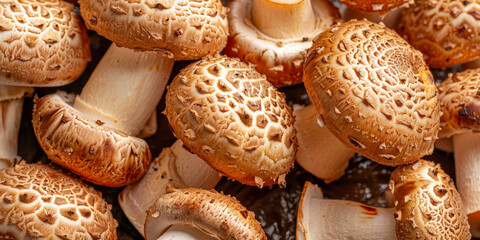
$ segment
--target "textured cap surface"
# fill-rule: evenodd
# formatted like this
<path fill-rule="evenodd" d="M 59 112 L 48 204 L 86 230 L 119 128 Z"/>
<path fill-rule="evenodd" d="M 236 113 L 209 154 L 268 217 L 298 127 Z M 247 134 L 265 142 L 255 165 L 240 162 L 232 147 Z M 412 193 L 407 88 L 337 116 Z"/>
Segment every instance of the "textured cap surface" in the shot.
<path fill-rule="evenodd" d="M 87 27 L 115 42 L 118 46 L 143 51 L 154 51 L 162 53 L 177 60 L 197 59 L 209 54 L 213 54 L 222 50 L 226 44 L 228 32 L 227 14 L 228 8 L 223 7 L 220 0 L 191 1 L 185 0 L 171 0 L 159 1 L 147 0 L 141 1 L 119 0 L 79 0 L 82 16 L 85 20 Z"/>
<path fill-rule="evenodd" d="M 82 73 L 90 59 L 89 42 L 85 27 L 73 10 L 73 4 L 57 0 L 1 0 L 0 6 L 0 84 L 23 86 L 55 86 L 67 84 L 77 79 Z"/>
<path fill-rule="evenodd" d="M 476 0 L 463 1 L 451 0 L 416 0 L 414 5 L 409 8 L 404 9 L 402 15 L 399 25 L 399 32 L 417 49 L 423 52 L 427 57 L 426 61 L 429 66 L 439 68 L 447 67 L 466 62 L 474 59 L 480 56 L 480 1 Z"/>
<path fill-rule="evenodd" d="M 138 180 L 148 169 L 151 159 L 151 154 L 147 143 L 142 139 L 129 136 L 120 131 L 104 126 L 102 121 L 88 120 L 79 111 L 68 105 L 58 94 L 52 94 L 39 99 L 34 99 L 33 122 L 34 131 L 40 145 L 51 160 L 77 174 L 82 178 L 96 184 L 113 187 L 123 186 Z"/>
<path fill-rule="evenodd" d="M 20 163 L 14 167 L 0 170 L 0 239 L 117 239 L 116 232 L 117 223 L 113 218 L 110 211 L 111 207 L 102 198 L 101 193 L 77 179 L 52 166 L 41 164 L 30 164 Z"/>
<path fill-rule="evenodd" d="M 333 27 L 320 35 L 308 53 L 304 75 L 305 86 L 310 97 L 326 126 L 344 143 L 363 155 L 382 164 L 394 166 L 414 161 L 422 156 L 433 152 L 433 144 L 438 133 L 440 114 L 437 98 L 437 92 L 432 75 L 422 59 L 421 54 L 393 31 L 383 26 L 365 21 L 351 21 Z"/>
<path fill-rule="evenodd" d="M 265 75 L 270 82 L 277 87 L 292 85 L 297 84 L 302 82 L 302 72 L 306 55 L 306 51 L 311 47 L 313 38 L 317 35 L 324 31 L 336 21 L 340 21 L 340 17 L 337 9 L 327 0 L 314 0 L 311 5 L 316 15 L 315 31 L 311 32 L 308 36 L 299 36 L 293 39 L 276 39 L 265 34 L 252 24 L 252 16 L 251 16 L 253 0 L 236 0 L 228 2 L 231 10 L 228 16 L 230 31 L 227 47 L 223 50 L 228 56 L 239 57 L 243 61 L 254 65 L 256 70 Z"/>
<path fill-rule="evenodd" d="M 460 196 L 456 189 L 453 181 L 440 167 L 440 165 L 429 161 L 419 160 L 417 162 L 399 167 L 391 174 L 389 189 L 394 193 L 396 213 L 395 212 L 397 237 L 399 239 L 429 239 L 433 240 L 446 239 L 471 239 L 467 217 L 462 205 Z"/>
<path fill-rule="evenodd" d="M 401 6 L 408 6 L 409 4 L 413 4 L 414 0 L 340 0 L 340 1 L 348 6 L 353 9 L 366 12 L 387 12 Z"/>
<path fill-rule="evenodd" d="M 162 231 L 171 225 L 176 224 L 183 224 L 195 226 L 204 232 L 220 239 L 252 239 L 267 240 L 265 234 L 259 223 L 255 218 L 253 212 L 249 211 L 234 198 L 219 193 L 214 190 L 207 190 L 190 188 L 178 190 L 169 189 L 166 194 L 158 199 L 147 212 L 147 216 L 145 224 L 145 233 L 146 239 L 157 239 Z"/>
<path fill-rule="evenodd" d="M 476 132 L 480 132 L 480 69 L 470 70 L 468 70 L 454 74 L 450 74 L 448 78 L 438 85 L 439 95 L 439 99 L 441 103 L 441 109 L 443 113 L 440 124 L 441 130 L 439 133 L 439 137 L 449 137 L 455 134 L 469 131 Z"/>
<path fill-rule="evenodd" d="M 237 59 L 218 56 L 209 56 L 186 67 L 175 78 L 169 87 L 166 97 L 166 112 L 168 120 L 176 136 L 194 153 L 204 160 L 211 166 L 230 178 L 246 184 L 259 186 L 270 185 L 277 183 L 284 185 L 286 173 L 293 167 L 296 148 L 296 139 L 291 108 L 286 104 L 284 94 L 277 91 L 264 77 L 246 64 Z"/>

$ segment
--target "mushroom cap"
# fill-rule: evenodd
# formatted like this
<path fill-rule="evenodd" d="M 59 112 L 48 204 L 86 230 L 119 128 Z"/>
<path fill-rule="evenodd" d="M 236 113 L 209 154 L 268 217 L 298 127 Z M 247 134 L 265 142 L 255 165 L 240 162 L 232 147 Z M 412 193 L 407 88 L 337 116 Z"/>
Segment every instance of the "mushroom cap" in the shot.
<path fill-rule="evenodd" d="M 394 195 L 396 212 L 395 212 L 397 239 L 471 239 L 471 235 L 469 231 L 469 225 L 466 213 L 463 208 L 460 196 L 455 187 L 453 180 L 441 169 L 440 165 L 429 161 L 419 160 L 417 162 L 401 166 L 392 172 L 389 185 L 389 188 Z"/>
<path fill-rule="evenodd" d="M 222 50 L 226 44 L 228 32 L 227 14 L 228 8 L 223 7 L 220 0 L 193 1 L 181 0 L 155 1 L 150 0 L 142 1 L 116 0 L 79 0 L 81 12 L 88 28 L 111 40 L 121 47 L 129 48 L 140 51 L 155 51 L 166 55 L 177 60 L 198 59 L 208 54 L 213 54 Z"/>
<path fill-rule="evenodd" d="M 69 105 L 57 94 L 51 94 L 40 99 L 34 98 L 33 123 L 34 131 L 40 145 L 51 160 L 77 174 L 83 179 L 103 186 L 116 187 L 124 186 L 137 180 L 145 174 L 151 162 L 151 153 L 147 143 L 142 139 L 130 136 L 120 131 L 104 126 L 102 122 L 88 119 L 80 112 Z"/>
<path fill-rule="evenodd" d="M 18 0 L 9 0 L 0 2 L 0 84 L 20 86 L 57 86 L 67 84 L 75 80 L 81 75 L 90 59 L 89 40 L 85 27 L 78 16 L 74 12 L 74 5 L 63 1 L 53 0 L 47 0 L 43 1 L 31 0 L 22 1 Z"/>
<path fill-rule="evenodd" d="M 466 132 L 480 132 L 480 104 L 478 101 L 480 98 L 480 69 L 467 69 L 469 70 L 454 74 L 449 74 L 448 78 L 438 85 L 440 103 L 443 114 L 441 117 L 439 137 L 449 137 L 455 134 Z"/>
<path fill-rule="evenodd" d="M 393 166 L 414 161 L 422 156 L 433 152 L 433 145 L 439 129 L 440 110 L 437 101 L 437 92 L 431 72 L 422 59 L 422 55 L 393 31 L 381 25 L 365 21 L 350 21 L 333 27 L 320 35 L 309 51 L 304 72 L 304 81 L 307 92 L 325 124 L 341 141 L 363 155 L 382 164 Z"/>
<path fill-rule="evenodd" d="M 356 10 L 366 12 L 380 12 L 385 13 L 402 6 L 407 7 L 411 4 L 413 4 L 414 0 L 338 0 L 341 2 L 345 4 L 349 7 Z"/>
<path fill-rule="evenodd" d="M 0 239 L 116 239 L 116 228 L 118 224 L 111 214 L 111 206 L 102 198 L 101 193 L 79 180 L 52 166 L 39 163 L 35 164 L 26 164 L 22 162 L 14 167 L 0 170 L 0 194 L 2 201 L 0 205 Z"/>
<path fill-rule="evenodd" d="M 317 18 L 316 30 L 312 32 L 309 36 L 299 36 L 293 39 L 279 39 L 273 38 L 265 34 L 251 23 L 251 16 L 253 0 L 235 0 L 228 3 L 231 10 L 228 16 L 230 31 L 227 45 L 224 51 L 228 56 L 241 58 L 243 61 L 254 65 L 256 70 L 261 73 L 266 75 L 268 80 L 275 86 L 279 87 L 298 84 L 302 82 L 302 73 L 307 50 L 312 46 L 312 39 L 316 36 L 324 31 L 336 21 L 341 21 L 338 10 L 329 1 L 321 0 L 312 1 L 312 7 Z"/>
<path fill-rule="evenodd" d="M 480 1 L 430 0 L 417 0 L 412 7 L 404 9 L 402 15 L 399 25 L 399 31 L 414 47 L 422 52 L 426 55 L 426 62 L 430 67 L 441 68 L 447 67 L 467 62 L 480 56 Z"/>
<path fill-rule="evenodd" d="M 291 109 L 285 102 L 285 95 L 280 92 L 267 81 L 265 77 L 238 59 L 218 56 L 208 56 L 184 68 L 174 79 L 168 89 L 166 97 L 166 115 L 174 133 L 185 145 L 189 149 L 215 169 L 230 178 L 249 185 L 266 186 L 278 183 L 285 186 L 285 177 L 294 164 L 295 153 L 297 149 L 293 115 Z"/>
<path fill-rule="evenodd" d="M 267 240 L 265 234 L 260 224 L 255 218 L 254 213 L 249 211 L 234 198 L 217 192 L 214 190 L 207 190 L 191 188 L 178 190 L 169 188 L 166 194 L 159 198 L 150 208 L 147 212 L 147 217 L 145 223 L 145 235 L 146 239 L 156 239 L 169 227 L 174 224 L 178 224 L 194 226 L 200 229 L 207 234 L 222 239 L 258 239 Z"/>

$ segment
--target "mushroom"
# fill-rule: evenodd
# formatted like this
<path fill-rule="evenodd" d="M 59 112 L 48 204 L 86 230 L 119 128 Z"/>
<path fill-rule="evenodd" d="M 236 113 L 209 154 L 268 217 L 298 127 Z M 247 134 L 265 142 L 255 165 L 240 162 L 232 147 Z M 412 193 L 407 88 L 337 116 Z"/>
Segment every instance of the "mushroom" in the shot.
<path fill-rule="evenodd" d="M 432 153 L 439 127 L 440 112 L 435 84 L 431 72 L 422 59 L 422 55 L 393 31 L 381 25 L 365 21 L 352 21 L 333 26 L 319 36 L 308 53 L 304 73 L 304 81 L 307 92 L 318 112 L 320 121 L 339 139 L 357 152 L 379 163 L 392 166 L 412 162 L 425 155 Z"/>
<path fill-rule="evenodd" d="M 106 239 L 117 239 L 116 231 L 117 221 L 113 218 L 110 205 L 102 198 L 101 193 L 86 184 L 55 167 L 39 163 L 35 164 L 28 164 L 22 162 L 14 167 L 0 170 L 0 199 L 2 199 L 0 206 L 0 239 Z"/>
<path fill-rule="evenodd" d="M 297 144 L 291 109 L 285 102 L 285 95 L 281 93 L 266 80 L 265 76 L 260 74 L 251 67 L 237 59 L 224 56 L 217 55 L 206 57 L 184 68 L 174 79 L 168 88 L 166 99 L 166 115 L 174 133 L 185 145 L 192 152 L 204 160 L 212 167 L 227 177 L 245 184 L 261 187 L 277 183 L 284 187 L 286 175 L 293 166 Z"/>
<path fill-rule="evenodd" d="M 228 8 L 223 7 L 220 0 L 192 1 L 182 0 L 160 1 L 147 1 L 107 0 L 103 1 L 93 0 L 79 0 L 81 13 L 88 28 L 113 41 L 119 46 L 134 49 L 140 51 L 154 51 L 178 60 L 191 60 L 200 58 L 208 54 L 213 54 L 222 50 L 226 44 L 228 32 L 227 14 Z"/>
<path fill-rule="evenodd" d="M 399 7 L 408 7 L 409 5 L 414 3 L 414 0 L 341 0 L 339 1 L 345 4 L 349 7 L 356 10 L 364 12 L 378 12 L 382 14 L 384 14 L 390 11 Z"/>
<path fill-rule="evenodd" d="M 89 40 L 85 27 L 78 16 L 74 12 L 74 5 L 64 1 L 8 0 L 0 2 L 0 84 L 20 86 L 57 86 L 67 84 L 75 80 L 81 75 L 90 59 Z"/>
<path fill-rule="evenodd" d="M 389 188 L 393 193 L 395 200 L 395 208 L 378 208 L 351 201 L 327 199 L 323 199 L 321 189 L 306 181 L 300 202 L 297 218 L 297 239 L 424 239 L 470 239 L 469 227 L 460 197 L 450 177 L 441 169 L 439 164 L 423 160 L 419 160 L 414 163 L 398 167 L 392 174 L 390 179 Z"/>
<path fill-rule="evenodd" d="M 265 74 L 270 82 L 277 87 L 299 84 L 302 80 L 302 72 L 307 49 L 311 47 L 313 38 L 325 30 L 333 23 L 341 20 L 337 9 L 327 0 L 235 0 L 228 3 L 231 10 L 228 16 L 230 31 L 227 47 L 223 50 L 228 56 L 237 57 L 254 66 L 258 72 Z"/>
<path fill-rule="evenodd" d="M 154 239 L 204 239 L 208 236 L 214 237 L 214 239 L 258 239 L 267 240 L 266 236 L 258 221 L 254 218 L 254 213 L 249 211 L 234 198 L 229 196 L 224 195 L 213 190 L 193 189 L 195 188 L 183 189 L 173 189 L 169 188 L 166 194 L 159 198 L 150 208 L 147 213 L 147 217 L 145 223 L 145 235 L 147 240 Z M 174 235 L 172 231 L 169 235 L 170 238 L 161 235 L 173 225 L 174 230 L 178 229 L 178 225 L 187 226 L 191 233 L 199 235 L 191 237 L 185 236 L 185 230 Z M 200 231 L 191 231 L 192 227 L 199 229 Z M 178 238 L 180 233 L 182 237 Z"/>
<path fill-rule="evenodd" d="M 169 148 L 164 148 L 158 157 L 154 160 L 146 174 L 139 181 L 129 185 L 119 194 L 118 199 L 120 205 L 126 216 L 142 235 L 144 234 L 144 225 L 148 208 L 160 197 L 165 194 L 167 188 L 185 188 L 189 187 L 198 188 L 211 189 L 219 182 L 221 178 L 218 173 L 202 160 L 194 154 L 189 152 L 183 148 L 183 144 L 179 139 Z"/>
<path fill-rule="evenodd" d="M 461 195 L 468 215 L 472 233 L 474 237 L 480 237 L 480 178 L 478 169 L 480 168 L 478 158 L 480 155 L 480 137 L 478 133 L 480 130 L 480 114 L 478 100 L 478 94 L 480 87 L 480 69 L 470 69 L 459 73 L 451 74 L 447 79 L 438 85 L 439 93 L 439 97 L 443 114 L 441 118 L 441 130 L 438 137 L 452 137 L 453 141 L 456 177 L 458 189 Z"/>
<path fill-rule="evenodd" d="M 437 148 L 439 150 L 443 151 L 447 153 L 451 153 L 454 151 L 453 148 L 453 142 L 452 138 L 440 138 L 435 141 L 435 148 Z"/>
<path fill-rule="evenodd" d="M 430 67 L 441 68 L 447 67 L 467 62 L 476 58 L 480 57 L 480 16 L 480 3 L 475 1 L 458 1 L 442 0 L 438 1 L 430 0 L 418 0 L 412 7 L 407 8 L 403 11 L 399 27 L 399 32 L 417 49 L 423 52 L 426 56 L 426 61 Z"/>
<path fill-rule="evenodd" d="M 350 160 L 354 155 L 355 152 L 341 142 L 326 128 L 317 124 L 318 115 L 313 105 L 302 107 L 298 105 L 293 105 L 293 114 L 295 118 L 294 124 L 298 141 L 298 147 L 296 155 L 296 162 L 308 172 L 323 180 L 327 184 L 336 180 L 343 176 Z"/>
<path fill-rule="evenodd" d="M 18 144 L 18 137 L 23 106 L 23 97 L 33 94 L 34 89 L 29 87 L 19 87 L 3 85 L 0 85 L 0 169 L 11 167 L 15 164 L 18 158 L 17 154 Z"/>
<path fill-rule="evenodd" d="M 383 23 L 387 27 L 393 30 L 396 30 L 401 14 L 403 7 L 399 7 L 394 9 L 387 12 L 364 12 L 353 9 L 345 5 L 342 5 L 339 10 L 342 17 L 345 21 L 348 21 L 358 19 L 369 20 L 367 21 L 378 23 Z"/>

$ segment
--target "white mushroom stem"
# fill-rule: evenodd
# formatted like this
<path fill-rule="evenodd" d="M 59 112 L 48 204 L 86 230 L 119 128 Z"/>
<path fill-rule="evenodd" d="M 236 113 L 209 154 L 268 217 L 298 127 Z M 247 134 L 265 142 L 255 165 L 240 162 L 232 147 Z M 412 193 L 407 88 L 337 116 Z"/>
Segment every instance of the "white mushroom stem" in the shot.
<path fill-rule="evenodd" d="M 33 88 L 0 85 L 0 169 L 11 167 L 16 163 L 18 146 L 18 137 L 20 125 L 23 106 L 23 99 L 25 95 L 33 93 Z"/>
<path fill-rule="evenodd" d="M 440 150 L 448 153 L 452 153 L 454 151 L 453 147 L 453 143 L 452 138 L 439 138 L 441 139 L 437 139 L 434 144 L 436 148 Z"/>
<path fill-rule="evenodd" d="M 143 138 L 147 138 L 152 136 L 156 133 L 157 129 L 157 112 L 158 111 L 154 110 L 149 119 L 146 123 L 145 125 L 138 135 L 138 137 Z"/>
<path fill-rule="evenodd" d="M 173 66 L 174 60 L 152 52 L 136 52 L 130 49 L 120 48 L 112 44 L 92 74 L 89 80 L 83 89 L 81 94 L 76 98 L 74 107 L 88 116 L 95 121 L 98 120 L 105 123 L 109 126 L 120 130 L 130 135 L 137 136 L 150 118 L 164 91 Z"/>
<path fill-rule="evenodd" d="M 310 36 L 315 30 L 317 19 L 313 10 L 310 0 L 253 0 L 252 15 L 252 22 L 259 30 L 268 36 L 279 39 L 300 38 L 303 36 Z"/>
<path fill-rule="evenodd" d="M 340 8 L 340 13 L 342 17 L 345 21 L 347 21 L 354 19 L 362 20 L 360 19 L 366 19 L 372 22 L 378 23 L 382 22 L 387 27 L 391 29 L 396 30 L 401 14 L 403 7 L 400 7 L 389 12 L 383 15 L 377 12 L 370 12 L 372 13 L 357 11 L 352 9 L 345 5 Z"/>
<path fill-rule="evenodd" d="M 139 232 L 143 235 L 144 231 L 144 224 L 146 217 L 146 212 L 155 201 L 165 193 L 167 187 L 178 188 L 189 188 L 187 187 L 210 189 L 214 187 L 220 181 L 221 177 L 218 173 L 201 159 L 183 148 L 183 144 L 179 139 L 169 148 L 164 148 L 160 155 L 154 160 L 149 169 L 140 181 L 127 186 L 119 195 L 119 202 L 121 207 L 126 215 Z"/>
<path fill-rule="evenodd" d="M 464 208 L 469 218 L 470 228 L 471 232 L 474 237 L 480 237 L 480 134 L 462 133 L 453 136 L 454 151 L 456 178 L 456 182 L 458 190 L 461 196 Z"/>
<path fill-rule="evenodd" d="M 318 115 L 313 104 L 304 108 L 298 105 L 294 105 L 294 109 L 293 113 L 295 117 L 295 121 L 294 125 L 297 132 L 298 146 L 296 157 L 296 161 L 306 170 L 322 180 L 327 184 L 336 180 L 343 176 L 350 160 L 354 155 L 355 152 L 341 142 L 329 131 L 327 127 L 321 127 L 318 123 Z"/>
<path fill-rule="evenodd" d="M 320 188 L 309 182 L 306 181 L 299 206 L 297 218 L 297 230 L 296 234 L 297 240 L 326 239 L 342 239 L 371 240 L 396 239 L 394 212 L 394 208 L 377 208 L 364 205 L 356 202 L 343 200 L 323 199 L 323 195 Z"/>

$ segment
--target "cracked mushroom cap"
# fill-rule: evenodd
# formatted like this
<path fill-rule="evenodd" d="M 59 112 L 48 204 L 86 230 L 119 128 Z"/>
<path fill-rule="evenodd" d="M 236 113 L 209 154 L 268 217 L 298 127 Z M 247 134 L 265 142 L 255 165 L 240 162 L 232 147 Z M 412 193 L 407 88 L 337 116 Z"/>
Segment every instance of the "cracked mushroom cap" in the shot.
<path fill-rule="evenodd" d="M 265 234 L 260 224 L 255 218 L 254 213 L 249 211 L 234 198 L 217 192 L 214 190 L 207 190 L 191 188 L 178 190 L 169 188 L 166 194 L 159 198 L 150 208 L 147 212 L 147 217 L 145 223 L 145 236 L 147 240 L 152 239 L 156 239 L 160 236 L 172 225 L 176 224 L 189 225 L 198 228 L 203 232 L 219 239 L 256 239 L 267 240 Z"/>
<path fill-rule="evenodd" d="M 51 160 L 63 167 L 77 174 L 83 179 L 103 186 L 116 187 L 124 186 L 141 178 L 148 169 L 151 159 L 151 153 L 147 143 L 142 139 L 130 136 L 118 130 L 105 126 L 100 120 L 92 121 L 82 115 L 82 113 L 70 106 L 66 101 L 71 101 L 58 94 L 51 94 L 38 99 L 34 98 L 33 125 L 34 131 L 40 145 Z"/>
<path fill-rule="evenodd" d="M 185 0 L 174 0 L 156 1 L 150 0 L 140 1 L 118 0 L 79 0 L 82 15 L 88 28 L 111 40 L 121 47 L 129 48 L 140 51 L 155 51 L 166 55 L 177 60 L 189 60 L 198 59 L 208 54 L 213 54 L 222 50 L 226 44 L 228 32 L 227 14 L 228 8 L 223 7 L 220 0 L 191 1 Z"/>
<path fill-rule="evenodd" d="M 57 86 L 67 84 L 75 80 L 81 75 L 90 59 L 89 40 L 85 27 L 78 16 L 73 11 L 75 5 L 63 1 L 53 0 L 42 1 L 32 0 L 21 1 L 17 0 L 0 1 L 0 84 L 20 86 Z"/>
<path fill-rule="evenodd" d="M 471 239 L 471 235 L 469 231 L 469 225 L 466 213 L 463 208 L 460 196 L 455 187 L 453 180 L 441 169 L 440 165 L 429 161 L 419 160 L 417 162 L 398 167 L 391 175 L 389 187 L 394 196 L 396 213 L 395 213 L 397 238 L 400 239 Z"/>
<path fill-rule="evenodd" d="M 441 103 L 441 108 L 443 113 L 440 124 L 441 130 L 439 133 L 439 137 L 449 137 L 455 134 L 466 132 L 480 132 L 480 103 L 478 103 L 480 91 L 480 69 L 467 69 L 469 70 L 454 74 L 449 74 L 448 78 L 438 85 L 439 95 L 439 99 Z"/>
<path fill-rule="evenodd" d="M 231 10 L 228 16 L 230 31 L 227 45 L 224 51 L 228 56 L 241 58 L 243 61 L 254 65 L 256 70 L 261 73 L 266 75 L 268 80 L 276 87 L 288 86 L 298 84 L 302 82 L 302 73 L 307 50 L 312 46 L 312 39 L 316 36 L 324 31 L 336 21 L 341 21 L 338 10 L 329 1 L 321 0 L 316 0 L 312 1 L 312 7 L 316 16 L 317 23 L 314 31 L 307 36 L 301 36 L 291 39 L 276 39 L 265 34 L 253 24 L 251 15 L 253 3 L 253 0 L 236 0 L 228 2 Z"/>
<path fill-rule="evenodd" d="M 174 133 L 185 145 L 189 149 L 215 169 L 231 179 L 250 185 L 256 185 L 261 187 L 278 183 L 285 186 L 285 176 L 293 166 L 296 149 L 296 139 L 291 108 L 285 103 L 285 95 L 279 92 L 260 74 L 252 68 L 238 59 L 218 55 L 208 56 L 184 68 L 174 79 L 168 89 L 166 97 L 166 115 Z"/>
<path fill-rule="evenodd" d="M 480 56 L 480 1 L 476 0 L 470 1 L 442 0 L 416 0 L 414 5 L 403 10 L 401 19 L 399 25 L 399 32 L 417 49 L 423 52 L 426 56 L 426 62 L 430 67 L 441 68 L 447 67 L 467 62 Z"/>
<path fill-rule="evenodd" d="M 111 213 L 111 205 L 107 204 L 99 192 L 77 179 L 68 175 L 56 167 L 39 163 L 35 164 L 27 164 L 23 162 L 14 167 L 0 170 L 0 239 L 117 239 L 116 232 L 117 223 Z"/>
<path fill-rule="evenodd" d="M 333 27 L 320 35 L 308 53 L 304 75 L 305 86 L 309 95 L 325 125 L 344 143 L 363 155 L 382 164 L 393 166 L 415 161 L 422 156 L 432 153 L 439 128 L 440 111 L 437 101 L 437 92 L 432 75 L 424 62 L 420 53 L 393 31 L 381 25 L 365 21 L 350 21 Z"/>
<path fill-rule="evenodd" d="M 414 3 L 414 0 L 340 0 L 340 1 L 349 7 L 356 10 L 366 12 L 377 12 L 386 13 L 396 8 L 401 7 L 408 7 L 409 5 Z"/>

